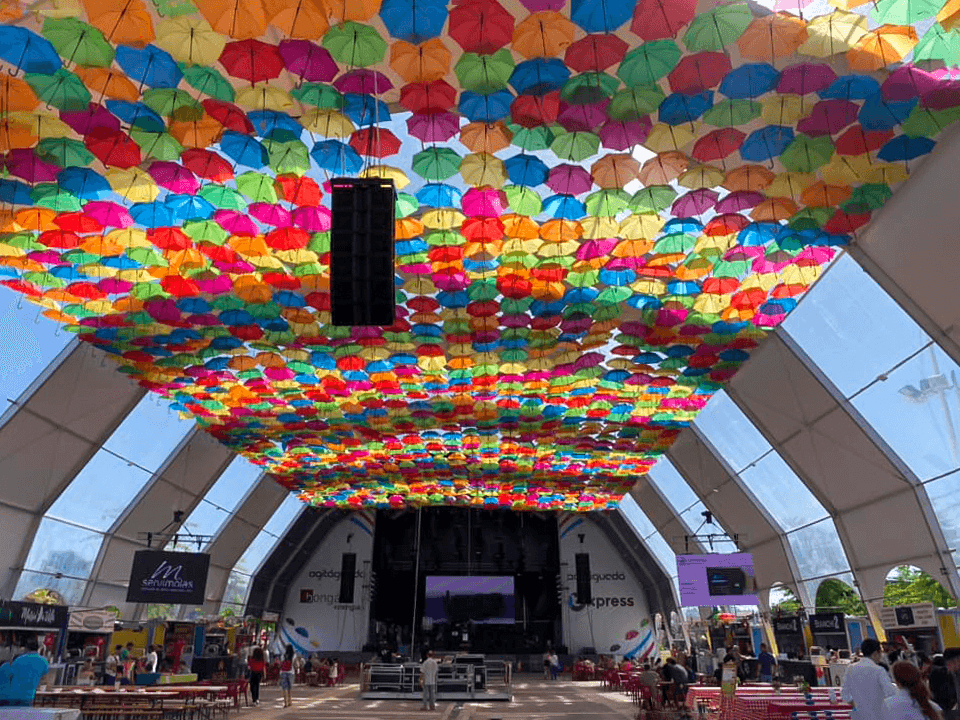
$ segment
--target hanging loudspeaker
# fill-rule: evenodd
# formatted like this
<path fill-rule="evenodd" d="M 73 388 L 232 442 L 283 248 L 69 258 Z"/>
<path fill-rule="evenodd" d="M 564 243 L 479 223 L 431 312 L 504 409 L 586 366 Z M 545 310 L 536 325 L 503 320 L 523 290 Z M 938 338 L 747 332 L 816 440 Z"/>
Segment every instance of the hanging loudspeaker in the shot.
<path fill-rule="evenodd" d="M 342 556 L 342 561 L 340 579 L 340 589 L 338 601 L 339 604 L 353 604 L 354 600 L 355 577 L 356 571 L 356 553 L 344 553 Z"/>
<path fill-rule="evenodd" d="M 577 553 L 575 557 L 576 572 L 577 602 L 582 605 L 586 605 L 592 603 L 592 598 L 589 557 L 589 553 Z"/>

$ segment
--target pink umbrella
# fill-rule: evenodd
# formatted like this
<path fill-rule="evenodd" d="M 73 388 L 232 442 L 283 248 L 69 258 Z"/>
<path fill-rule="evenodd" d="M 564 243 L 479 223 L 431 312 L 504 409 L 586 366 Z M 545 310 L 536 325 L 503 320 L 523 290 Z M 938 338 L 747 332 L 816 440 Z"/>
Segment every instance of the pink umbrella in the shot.
<path fill-rule="evenodd" d="M 775 272 L 779 272 L 784 268 L 790 264 L 790 261 L 779 262 L 775 262 L 763 256 L 762 256 L 755 259 L 751 266 L 751 270 L 756 273 L 763 274 Z"/>
<path fill-rule="evenodd" d="M 60 111 L 60 119 L 80 135 L 86 135 L 96 128 L 102 127 L 114 132 L 119 132 L 121 128 L 120 120 L 102 106 L 90 103 L 87 110 L 79 111 Z"/>
<path fill-rule="evenodd" d="M 886 101 L 905 101 L 924 95 L 942 84 L 934 75 L 914 66 L 905 65 L 891 72 L 881 86 L 881 92 Z"/>
<path fill-rule="evenodd" d="M 327 49 L 306 40 L 285 39 L 279 43 L 279 52 L 287 69 L 307 81 L 324 82 L 329 82 L 338 74 L 339 68 Z"/>
<path fill-rule="evenodd" d="M 818 102 L 813 108 L 810 115 L 800 120 L 797 126 L 799 131 L 811 136 L 830 135 L 837 133 L 857 120 L 860 106 L 853 102 L 841 99 L 831 99 Z"/>
<path fill-rule="evenodd" d="M 470 188 L 463 196 L 461 203 L 462 210 L 467 215 L 474 217 L 498 217 L 504 213 L 508 203 L 504 192 L 490 188 Z"/>
<path fill-rule="evenodd" d="M 31 260 L 51 264 L 57 264 L 61 263 L 61 257 L 60 253 L 53 250 L 44 250 L 42 251 L 36 251 L 29 253 L 27 257 Z"/>
<path fill-rule="evenodd" d="M 566 2 L 566 0 L 520 0 L 523 6 L 532 13 L 547 10 L 554 10 L 554 11 L 562 9 Z"/>
<path fill-rule="evenodd" d="M 558 117 L 558 122 L 566 129 L 571 132 L 578 131 L 587 131 L 592 132 L 608 119 L 605 110 L 610 100 L 605 100 L 599 103 L 580 105 L 571 105 L 561 102 L 561 111 Z"/>
<path fill-rule="evenodd" d="M 776 0 L 773 6 L 773 10 L 799 10 L 808 6 L 814 0 Z"/>
<path fill-rule="evenodd" d="M 200 184 L 195 175 L 188 169 L 176 163 L 167 161 L 154 161 L 147 170 L 157 184 L 175 193 L 194 194 L 199 190 Z"/>
<path fill-rule="evenodd" d="M 122 206 L 112 202 L 106 201 L 94 201 L 86 203 L 83 210 L 86 215 L 95 220 L 105 227 L 127 228 L 133 225 L 133 220 L 128 211 Z"/>
<path fill-rule="evenodd" d="M 672 213 L 678 217 L 687 217 L 701 214 L 714 207 L 718 201 L 719 195 L 716 191 L 706 188 L 701 188 L 689 192 L 677 199 L 672 206 Z"/>
<path fill-rule="evenodd" d="M 630 149 L 646 140 L 652 126 L 651 120 L 647 116 L 637 120 L 623 121 L 606 121 L 599 131 L 599 136 L 604 147 L 615 150 L 626 150 Z"/>
<path fill-rule="evenodd" d="M 589 172 L 584 167 L 567 164 L 562 164 L 552 168 L 547 179 L 547 186 L 556 193 L 575 195 L 587 192 L 592 188 L 593 181 Z"/>
<path fill-rule="evenodd" d="M 380 72 L 364 68 L 352 70 L 340 76 L 333 84 L 336 89 L 344 93 L 370 94 L 377 95 L 393 89 L 393 84 L 387 77 Z"/>
<path fill-rule="evenodd" d="M 588 260 L 607 256 L 614 247 L 618 244 L 619 240 L 607 238 L 608 239 L 587 240 L 580 244 L 577 250 L 576 256 L 578 260 Z"/>
<path fill-rule="evenodd" d="M 776 91 L 783 94 L 805 94 L 822 91 L 835 81 L 837 76 L 833 69 L 828 65 L 821 63 L 803 63 L 787 67 L 781 74 Z"/>
<path fill-rule="evenodd" d="M 291 223 L 291 217 L 289 212 L 280 205 L 260 202 L 256 202 L 248 205 L 248 213 L 254 218 L 263 223 L 277 227 L 288 227 Z"/>
<path fill-rule="evenodd" d="M 106 278 L 97 283 L 98 288 L 102 291 L 108 294 L 124 294 L 130 291 L 133 287 L 133 283 L 115 278 Z"/>
<path fill-rule="evenodd" d="M 292 216 L 292 224 L 310 233 L 319 232 L 325 232 L 331 228 L 331 213 L 328 208 L 321 206 L 319 207 L 300 207 L 293 211 Z"/>
<path fill-rule="evenodd" d="M 762 193 L 749 191 L 737 191 L 731 193 L 718 202 L 715 207 L 716 212 L 721 213 L 736 213 L 754 207 L 765 200 L 765 196 Z"/>
<path fill-rule="evenodd" d="M 741 246 L 736 246 L 727 251 L 723 256 L 723 261 L 739 261 L 746 260 L 751 261 L 755 258 L 764 254 L 765 250 L 763 246 L 751 246 L 747 247 Z"/>
<path fill-rule="evenodd" d="M 220 271 L 224 273 L 242 274 L 247 273 L 254 272 L 256 267 L 245 261 L 238 260 L 233 262 L 215 261 L 214 266 Z M 198 287 L 204 288 L 198 281 Z M 208 291 L 204 289 L 204 292 L 213 292 L 212 290 Z"/>
<path fill-rule="evenodd" d="M 795 262 L 801 260 L 811 260 L 820 265 L 827 263 L 835 256 L 836 249 L 826 246 L 808 246 L 795 256 Z"/>
<path fill-rule="evenodd" d="M 61 168 L 54 164 L 43 161 L 29 148 L 18 148 L 10 151 L 4 159 L 4 165 L 9 173 L 14 176 L 30 182 L 40 182 L 55 181 Z"/>
<path fill-rule="evenodd" d="M 291 370 L 284 367 L 275 367 L 271 366 L 264 369 L 264 375 L 272 380 L 283 381 L 292 379 L 297 375 Z"/>
<path fill-rule="evenodd" d="M 197 277 L 193 279 L 202 292 L 209 294 L 222 294 L 231 291 L 233 286 L 231 278 L 226 275 L 219 275 L 211 278 L 201 278 Z"/>
<path fill-rule="evenodd" d="M 220 325 L 220 321 L 217 315 L 209 313 L 205 313 L 203 314 L 194 314 L 187 317 L 186 320 L 190 325 L 206 326 L 210 327 Z M 202 288 L 199 282 L 195 280 L 193 281 L 197 282 L 198 287 Z"/>
<path fill-rule="evenodd" d="M 414 137 L 424 142 L 445 142 L 458 134 L 460 127 L 460 119 L 458 115 L 448 112 L 433 114 L 424 114 L 416 113 L 406 120 L 409 134 Z"/>
<path fill-rule="evenodd" d="M 234 210 L 217 210 L 214 215 L 213 220 L 225 230 L 230 233 L 235 235 L 250 236 L 255 236 L 259 234 L 259 229 L 252 219 L 242 212 Z"/>

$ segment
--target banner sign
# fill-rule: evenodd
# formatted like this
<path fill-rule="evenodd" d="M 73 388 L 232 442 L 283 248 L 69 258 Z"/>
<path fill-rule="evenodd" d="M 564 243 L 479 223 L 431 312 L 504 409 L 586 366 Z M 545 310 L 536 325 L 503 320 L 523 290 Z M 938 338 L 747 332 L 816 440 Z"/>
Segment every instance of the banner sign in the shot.
<path fill-rule="evenodd" d="M 187 553 L 146 550 L 137 552 L 134 558 L 127 595 L 127 602 L 146 603 L 175 604 L 184 603 L 194 605 L 203 604 L 210 559 L 209 553 Z"/>
<path fill-rule="evenodd" d="M 799 617 L 795 616 L 784 617 L 773 619 L 772 622 L 773 629 L 775 633 L 794 634 L 801 634 L 801 622 Z"/>
<path fill-rule="evenodd" d="M 927 627 L 939 627 L 933 603 L 919 603 L 892 607 L 881 607 L 881 624 L 883 628 L 891 630 Z"/>
<path fill-rule="evenodd" d="M 809 616 L 810 627 L 812 632 L 818 634 L 845 634 L 845 615 L 842 613 L 818 613 Z"/>
<path fill-rule="evenodd" d="M 56 629 L 64 628 L 67 624 L 68 607 L 10 601 L 0 601 L 0 627 Z"/>

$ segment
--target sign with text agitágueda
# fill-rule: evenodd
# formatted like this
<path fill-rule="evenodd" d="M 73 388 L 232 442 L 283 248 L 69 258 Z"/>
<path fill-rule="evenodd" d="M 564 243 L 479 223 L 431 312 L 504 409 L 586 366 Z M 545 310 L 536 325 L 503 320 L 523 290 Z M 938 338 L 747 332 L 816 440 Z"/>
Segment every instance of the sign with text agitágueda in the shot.
<path fill-rule="evenodd" d="M 175 603 L 203 604 L 210 561 L 210 556 L 205 553 L 188 553 L 145 550 L 137 552 L 134 557 L 127 597 L 127 602 L 146 603 Z"/>

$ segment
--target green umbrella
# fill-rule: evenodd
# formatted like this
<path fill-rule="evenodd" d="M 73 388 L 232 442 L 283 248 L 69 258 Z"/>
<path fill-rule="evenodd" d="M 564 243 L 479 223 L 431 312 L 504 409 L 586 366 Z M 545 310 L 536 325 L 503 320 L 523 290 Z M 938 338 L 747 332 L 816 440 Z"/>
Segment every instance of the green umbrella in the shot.
<path fill-rule="evenodd" d="M 906 119 L 901 126 L 903 133 L 912 137 L 933 137 L 960 118 L 960 108 L 950 108 L 942 110 L 930 110 L 917 104 Z"/>
<path fill-rule="evenodd" d="M 419 209 L 419 203 L 415 196 L 402 192 L 397 194 L 395 206 L 395 217 L 399 219 L 411 215 Z"/>
<path fill-rule="evenodd" d="M 153 132 L 132 126 L 130 130 L 130 137 L 140 146 L 142 154 L 145 158 L 150 157 L 158 160 L 174 162 L 178 160 L 184 151 L 183 147 L 176 138 L 165 132 Z"/>
<path fill-rule="evenodd" d="M 440 181 L 450 178 L 458 172 L 461 165 L 462 159 L 453 149 L 442 147 L 430 147 L 415 154 L 412 161 L 412 170 L 427 181 Z"/>
<path fill-rule="evenodd" d="M 246 307 L 246 303 L 238 297 L 231 295 L 221 295 L 211 300 L 211 304 L 212 308 L 220 312 L 231 310 L 243 309 Z"/>
<path fill-rule="evenodd" d="M 495 279 L 490 279 L 475 281 L 467 288 L 467 294 L 470 299 L 477 302 L 491 300 L 495 299 L 500 294 L 497 288 Z M 464 330 L 470 332 L 469 327 Z"/>
<path fill-rule="evenodd" d="M 331 247 L 331 238 L 329 232 L 319 232 L 313 234 L 308 244 L 308 249 L 314 252 L 322 254 L 330 251 Z"/>
<path fill-rule="evenodd" d="M 609 116 L 614 120 L 627 121 L 639 119 L 657 110 L 665 98 L 663 91 L 655 85 L 630 88 L 619 91 L 612 100 L 607 110 Z"/>
<path fill-rule="evenodd" d="M 194 221 L 188 222 L 183 225 L 184 232 L 195 242 L 203 242 L 215 245 L 223 245 L 229 237 L 229 233 L 218 224 L 210 219 L 203 221 Z M 216 188 L 219 186 L 209 185 L 202 189 L 212 188 Z M 229 188 L 218 188 L 226 190 Z M 200 195 L 203 196 L 202 190 Z"/>
<path fill-rule="evenodd" d="M 664 236 L 655 242 L 653 253 L 665 254 L 687 253 L 691 251 L 697 242 L 697 237 L 684 233 L 675 233 Z"/>
<path fill-rule="evenodd" d="M 72 212 L 82 209 L 82 204 L 79 198 L 65 190 L 55 183 L 39 183 L 32 188 L 30 194 L 32 199 L 36 205 L 60 212 Z"/>
<path fill-rule="evenodd" d="M 599 269 L 592 269 L 580 272 L 575 271 L 567 274 L 566 282 L 574 287 L 590 287 L 596 285 L 599 279 Z"/>
<path fill-rule="evenodd" d="M 514 124 L 507 124 L 513 135 L 511 140 L 512 144 L 524 150 L 531 151 L 548 149 L 554 138 L 554 133 L 550 127 L 542 125 L 530 128 Z"/>
<path fill-rule="evenodd" d="M 115 50 L 107 41 L 100 30 L 73 17 L 60 18 L 46 18 L 41 32 L 67 62 L 83 66 L 109 67 L 114 59 Z"/>
<path fill-rule="evenodd" d="M 626 54 L 617 71 L 617 75 L 627 86 L 634 87 L 654 84 L 669 73 L 678 63 L 682 54 L 681 50 L 673 40 L 665 39 L 642 44 L 633 50 Z"/>
<path fill-rule="evenodd" d="M 26 250 L 39 250 L 46 249 L 44 245 L 38 242 L 33 234 L 24 232 L 18 233 L 4 233 L 0 234 L 0 243 Z"/>
<path fill-rule="evenodd" d="M 796 135 L 794 139 L 780 156 L 780 160 L 785 169 L 794 172 L 812 172 L 828 163 L 835 150 L 831 137 L 827 135 L 812 137 L 801 133 Z"/>
<path fill-rule="evenodd" d="M 590 104 L 597 103 L 612 96 L 618 90 L 620 83 L 618 79 L 605 73 L 597 72 L 590 72 L 571 77 L 564 85 L 561 90 L 560 95 L 564 101 L 574 104 Z"/>
<path fill-rule="evenodd" d="M 73 73 L 61 67 L 52 75 L 33 73 L 26 74 L 24 78 L 34 91 L 38 98 L 45 103 L 60 110 L 69 111 L 86 110 L 91 99 L 91 94 L 81 80 Z"/>
<path fill-rule="evenodd" d="M 874 6 L 873 17 L 877 24 L 911 25 L 919 21 L 928 19 L 933 17 L 940 11 L 944 4 L 942 0 L 878 0 Z"/>
<path fill-rule="evenodd" d="M 703 114 L 702 119 L 705 124 L 717 127 L 732 127 L 746 124 L 761 116 L 763 108 L 760 103 L 745 99 L 736 99 L 734 100 L 726 100 L 718 103 Z"/>
<path fill-rule="evenodd" d="M 290 92 L 291 96 L 304 104 L 323 108 L 342 109 L 344 102 L 342 94 L 332 86 L 317 82 L 306 82 Z"/>
<path fill-rule="evenodd" d="M 960 34 L 955 30 L 947 31 L 939 23 L 935 23 L 921 38 L 919 42 L 915 47 L 913 58 L 914 62 L 925 61 L 941 61 L 950 66 L 960 65 Z"/>
<path fill-rule="evenodd" d="M 425 239 L 429 245 L 438 247 L 443 246 L 458 246 L 465 243 L 465 239 L 460 233 L 450 230 L 444 230 L 431 232 L 426 235 Z"/>
<path fill-rule="evenodd" d="M 322 44 L 331 54 L 334 59 L 341 63 L 351 67 L 366 67 L 382 61 L 385 55 L 387 44 L 372 26 L 360 24 L 352 21 L 347 21 L 328 30 L 321 40 Z"/>
<path fill-rule="evenodd" d="M 480 55 L 472 52 L 464 53 L 457 62 L 454 69 L 460 85 L 464 89 L 485 95 L 506 87 L 515 66 L 513 58 L 509 50 L 504 48 L 491 55 Z"/>
<path fill-rule="evenodd" d="M 566 132 L 557 136 L 551 144 L 551 149 L 559 158 L 575 162 L 579 162 L 596 154 L 600 146 L 600 138 L 594 133 L 582 131 Z"/>
<path fill-rule="evenodd" d="M 255 171 L 249 171 L 236 177 L 236 183 L 238 190 L 253 201 L 257 202 L 276 203 L 278 199 L 273 182 L 271 178 Z"/>
<path fill-rule="evenodd" d="M 506 194 L 509 206 L 513 212 L 518 214 L 532 217 L 538 215 L 542 212 L 542 199 L 538 193 L 528 187 L 522 186 L 508 186 L 503 189 Z"/>
<path fill-rule="evenodd" d="M 181 64 L 185 81 L 202 95 L 232 103 L 235 98 L 235 91 L 232 85 L 213 67 L 195 65 L 185 66 Z"/>
<path fill-rule="evenodd" d="M 688 51 L 720 51 L 740 37 L 753 20 L 753 16 L 746 2 L 736 2 L 731 4 L 717 5 L 695 17 L 684 34 L 683 41 Z"/>
<path fill-rule="evenodd" d="M 88 309 L 79 304 L 69 304 L 62 307 L 63 312 L 69 315 L 80 318 L 89 317 L 96 315 L 96 312 Z"/>
<path fill-rule="evenodd" d="M 676 197 L 677 193 L 672 187 L 665 185 L 654 185 L 643 188 L 635 193 L 629 202 L 629 209 L 637 214 L 656 214 L 669 208 Z"/>
<path fill-rule="evenodd" d="M 142 92 L 142 102 L 160 115 L 180 121 L 191 121 L 201 119 L 204 113 L 204 109 L 202 105 L 184 90 L 172 88 L 153 88 Z"/>
<path fill-rule="evenodd" d="M 623 190 L 619 189 L 603 189 L 592 193 L 585 198 L 586 211 L 592 215 L 602 217 L 612 217 L 627 208 L 631 200 L 631 195 Z"/>
<path fill-rule="evenodd" d="M 607 303 L 616 306 L 630 298 L 634 293 L 630 287 L 608 287 L 603 290 L 597 298 L 595 302 L 602 303 Z M 599 308 L 594 311 L 593 315 L 596 320 L 604 320 L 616 318 L 621 314 L 619 306 L 612 308 Z"/>
<path fill-rule="evenodd" d="M 151 248 L 141 247 L 133 247 L 125 249 L 125 254 L 131 259 L 145 266 L 156 266 L 165 267 L 169 266 L 168 261 L 160 254 Z"/>
<path fill-rule="evenodd" d="M 247 203 L 240 194 L 232 188 L 220 185 L 209 184 L 203 187 L 198 194 L 217 208 L 244 211 L 247 209 Z"/>
<path fill-rule="evenodd" d="M 45 161 L 54 163 L 63 167 L 86 167 L 96 160 L 95 156 L 88 150 L 82 141 L 68 138 L 43 138 L 37 145 L 35 151 L 38 156 Z"/>
<path fill-rule="evenodd" d="M 859 214 L 866 213 L 879 208 L 891 197 L 892 191 L 887 184 L 872 183 L 859 186 L 854 189 L 849 200 L 840 207 L 849 214 Z"/>
<path fill-rule="evenodd" d="M 276 174 L 294 174 L 300 176 L 306 175 L 310 168 L 310 161 L 309 150 L 304 143 L 296 139 L 281 141 L 268 138 L 262 141 L 263 146 L 267 149 L 269 156 L 269 166 Z"/>
<path fill-rule="evenodd" d="M 51 288 L 62 288 L 67 284 L 65 280 L 57 277 L 48 272 L 38 271 L 32 271 L 24 274 L 23 277 L 24 280 L 40 287 Z"/>
<path fill-rule="evenodd" d="M 712 273 L 714 277 L 742 278 L 750 269 L 750 263 L 744 260 L 727 260 L 718 262 L 715 265 Z"/>
<path fill-rule="evenodd" d="M 324 274 L 325 270 L 319 265 L 321 264 L 313 262 L 315 263 L 306 263 L 295 265 L 291 274 L 295 277 L 304 277 Z"/>
<path fill-rule="evenodd" d="M 822 228 L 835 212 L 834 208 L 826 207 L 808 207 L 797 213 L 788 220 L 788 225 L 793 229 L 799 231 L 807 229 Z"/>

